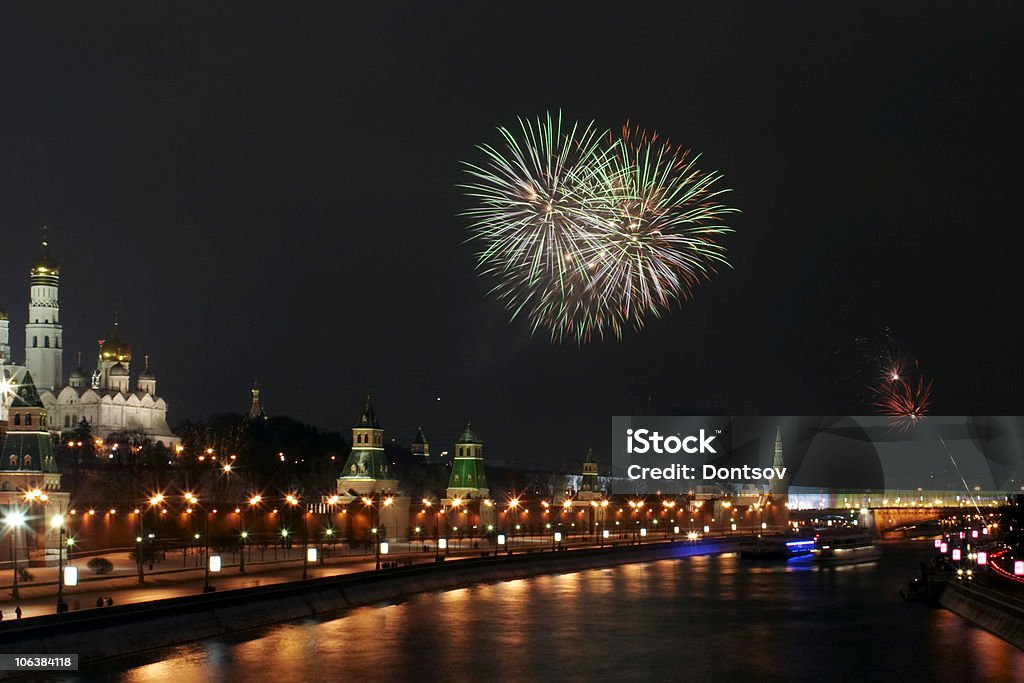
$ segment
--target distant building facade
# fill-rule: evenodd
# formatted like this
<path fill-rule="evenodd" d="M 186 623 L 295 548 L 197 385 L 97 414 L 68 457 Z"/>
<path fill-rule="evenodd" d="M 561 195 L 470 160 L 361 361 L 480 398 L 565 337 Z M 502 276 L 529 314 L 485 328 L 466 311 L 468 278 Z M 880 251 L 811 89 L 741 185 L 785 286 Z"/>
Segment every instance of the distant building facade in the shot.
<path fill-rule="evenodd" d="M 30 271 L 28 319 L 25 329 L 25 353 L 23 366 L 12 363 L 9 337 L 9 321 L 6 313 L 0 315 L 0 360 L 7 368 L 3 372 L 16 387 L 26 376 L 31 376 L 37 394 L 48 414 L 48 431 L 52 434 L 73 430 L 84 420 L 89 424 L 93 437 L 104 439 L 114 433 L 138 432 L 157 443 L 170 447 L 181 442 L 171 431 L 167 421 L 168 403 L 157 394 L 156 378 L 146 355 L 143 367 L 133 382 L 131 373 L 132 349 L 121 337 L 117 320 L 108 338 L 100 342 L 95 369 L 88 373 L 80 364 L 65 379 L 63 372 L 63 338 L 59 302 L 60 267 L 51 255 L 44 231 L 40 257 Z M 5 413 L 12 399 L 9 394 L 4 400 Z"/>

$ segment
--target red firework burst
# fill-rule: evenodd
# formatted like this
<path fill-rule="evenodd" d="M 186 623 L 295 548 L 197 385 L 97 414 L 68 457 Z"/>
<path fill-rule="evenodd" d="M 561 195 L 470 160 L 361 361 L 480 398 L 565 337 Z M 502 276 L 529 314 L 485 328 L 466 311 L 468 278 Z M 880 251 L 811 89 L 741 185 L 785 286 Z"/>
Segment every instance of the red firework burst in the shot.
<path fill-rule="evenodd" d="M 874 405 L 885 415 L 889 417 L 892 427 L 901 431 L 909 430 L 918 424 L 927 414 L 931 404 L 932 383 L 919 376 L 916 383 L 902 375 L 898 375 L 899 379 L 888 378 L 871 388 L 875 396 Z"/>

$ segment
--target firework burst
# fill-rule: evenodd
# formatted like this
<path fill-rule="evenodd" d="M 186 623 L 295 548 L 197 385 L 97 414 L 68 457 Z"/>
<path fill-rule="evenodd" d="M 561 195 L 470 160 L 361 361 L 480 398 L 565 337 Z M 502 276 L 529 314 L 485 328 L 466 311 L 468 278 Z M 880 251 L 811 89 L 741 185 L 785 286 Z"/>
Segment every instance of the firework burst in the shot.
<path fill-rule="evenodd" d="M 879 361 L 880 373 L 874 385 L 870 387 L 874 398 L 872 403 L 884 415 L 888 417 L 893 428 L 903 432 L 914 427 L 928 414 L 932 400 L 932 381 L 925 379 L 916 360 L 910 362 L 900 352 L 887 352 Z"/>
<path fill-rule="evenodd" d="M 655 135 L 625 129 L 615 136 L 589 125 L 563 124 L 562 117 L 548 115 L 533 122 L 521 120 L 519 132 L 500 128 L 501 148 L 482 144 L 483 164 L 465 164 L 472 181 L 461 186 L 477 205 L 463 213 L 471 219 L 471 240 L 479 241 L 478 271 L 497 280 L 491 292 L 505 303 L 514 318 L 523 313 L 529 318 L 532 332 L 544 327 L 555 341 L 574 336 L 579 343 L 610 333 L 620 338 L 626 326 L 640 331 L 648 316 L 659 317 L 667 308 L 691 297 L 693 286 L 714 274 L 716 265 L 727 265 L 724 248 L 714 239 L 732 230 L 720 223 L 724 216 L 737 211 L 716 201 L 725 189 L 713 189 L 721 174 L 700 172 L 693 157 Z"/>

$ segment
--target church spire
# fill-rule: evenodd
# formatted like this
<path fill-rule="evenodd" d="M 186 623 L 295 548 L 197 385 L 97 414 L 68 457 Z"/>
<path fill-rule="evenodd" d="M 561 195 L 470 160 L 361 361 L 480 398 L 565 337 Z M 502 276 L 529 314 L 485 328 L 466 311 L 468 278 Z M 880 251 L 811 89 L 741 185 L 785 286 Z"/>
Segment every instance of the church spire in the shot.
<path fill-rule="evenodd" d="M 780 472 L 785 467 L 784 463 L 782 438 L 781 431 L 781 425 L 777 429 L 776 438 L 774 444 L 773 468 Z M 782 478 L 772 480 L 770 492 L 775 496 L 784 496 L 788 491 L 788 486 Z"/>
<path fill-rule="evenodd" d="M 258 382 L 254 380 L 251 389 L 252 401 L 247 416 L 251 420 L 262 419 L 266 420 L 267 417 L 261 404 Z"/>

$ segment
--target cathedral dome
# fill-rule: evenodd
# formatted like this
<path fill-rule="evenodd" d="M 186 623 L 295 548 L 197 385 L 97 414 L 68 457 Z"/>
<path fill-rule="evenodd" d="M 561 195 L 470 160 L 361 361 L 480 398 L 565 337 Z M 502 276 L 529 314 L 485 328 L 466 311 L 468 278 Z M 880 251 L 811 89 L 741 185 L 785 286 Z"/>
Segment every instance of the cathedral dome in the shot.
<path fill-rule="evenodd" d="M 43 232 L 43 239 L 41 245 L 41 254 L 39 259 L 33 267 L 31 271 L 31 275 L 59 275 L 59 267 L 57 263 L 48 253 L 48 244 L 46 236 L 46 229 L 44 225 Z"/>
<path fill-rule="evenodd" d="M 120 338 L 118 323 L 115 322 L 113 331 L 109 339 L 104 340 L 100 347 L 100 354 L 103 361 L 115 361 L 119 363 L 123 361 L 131 361 L 132 354 L 131 347 Z"/>
<path fill-rule="evenodd" d="M 139 381 L 155 381 L 155 375 L 150 368 L 149 363 L 149 357 L 148 353 L 145 357 L 145 363 L 143 371 L 139 375 Z"/>
<path fill-rule="evenodd" d="M 110 370 L 109 375 L 112 377 L 120 377 L 129 376 L 129 371 L 120 363 L 116 363 Z"/>
<path fill-rule="evenodd" d="M 7 310 L 0 309 L 0 320 L 8 320 L 8 315 L 6 311 Z"/>
<path fill-rule="evenodd" d="M 82 368 L 78 367 L 69 374 L 69 380 L 85 380 L 86 376 Z"/>

